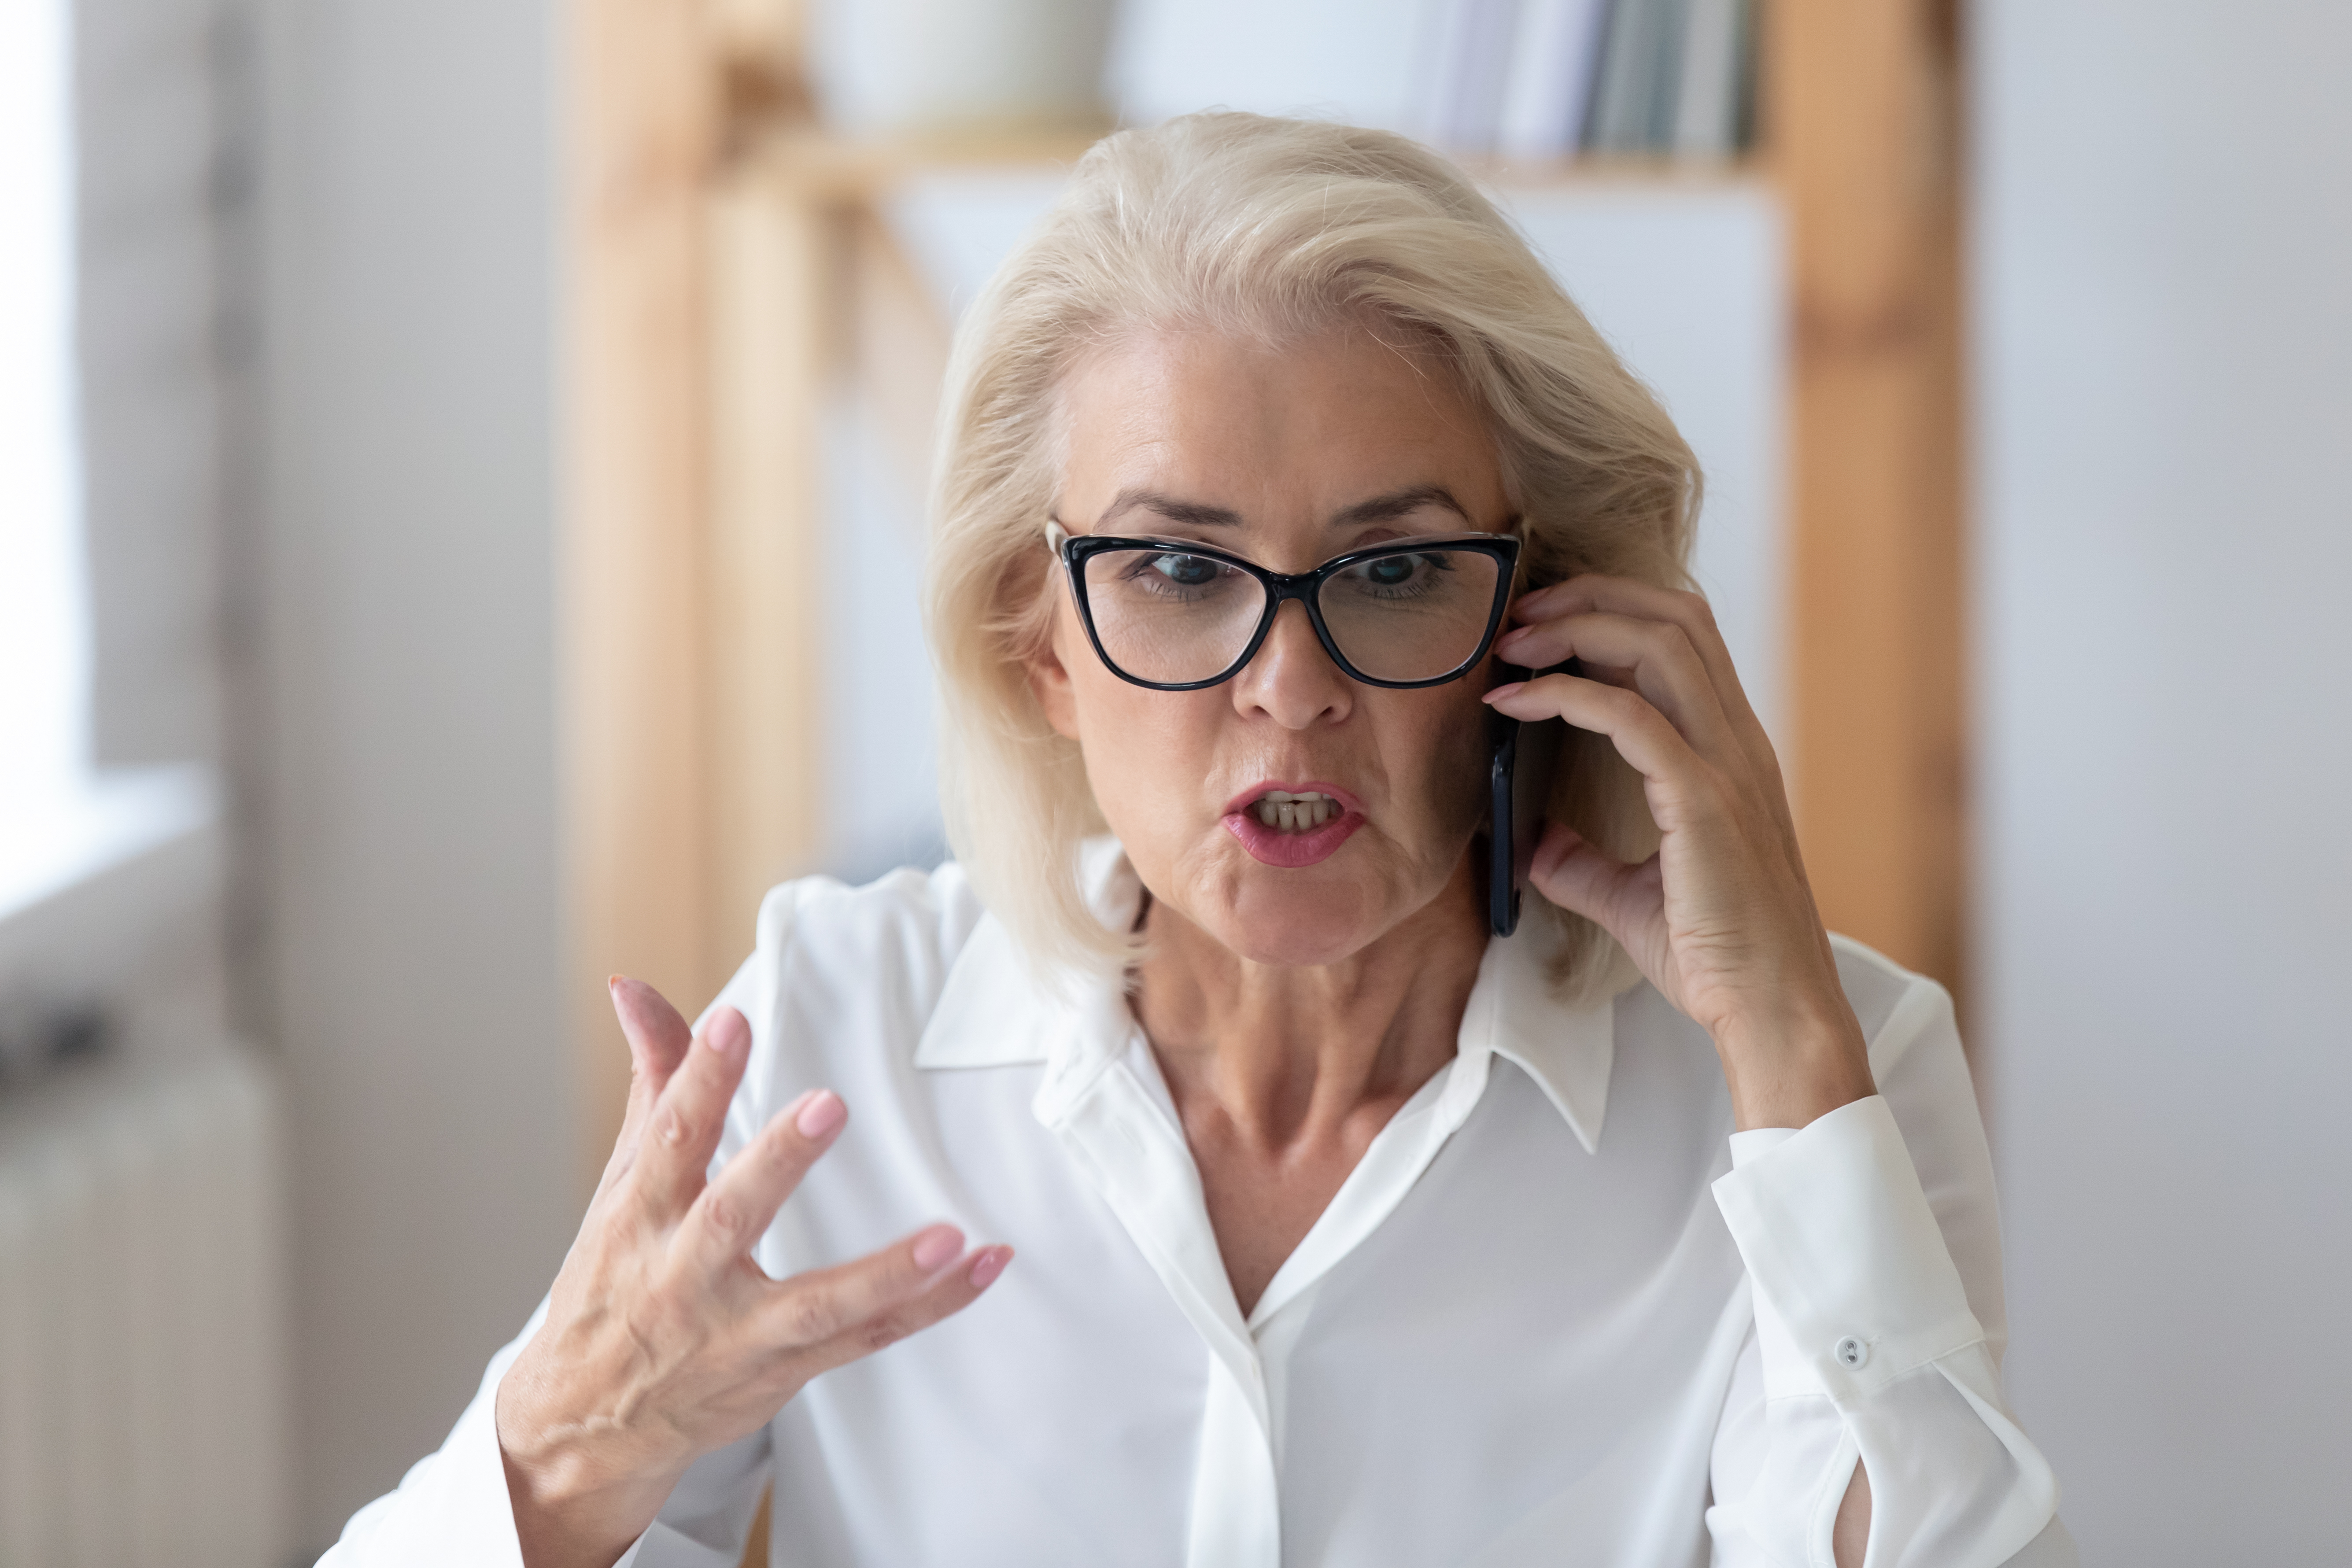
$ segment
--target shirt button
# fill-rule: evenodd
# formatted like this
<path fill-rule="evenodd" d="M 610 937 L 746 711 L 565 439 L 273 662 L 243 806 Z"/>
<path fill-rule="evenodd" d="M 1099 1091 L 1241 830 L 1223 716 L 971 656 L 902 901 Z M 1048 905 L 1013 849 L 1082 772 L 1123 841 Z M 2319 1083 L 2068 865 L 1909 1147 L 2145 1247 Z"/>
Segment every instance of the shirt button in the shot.
<path fill-rule="evenodd" d="M 1838 1362 L 1849 1370 L 1860 1370 L 1869 1359 L 1869 1348 L 1865 1342 L 1852 1335 L 1840 1340 L 1833 1348 L 1833 1354 Z"/>

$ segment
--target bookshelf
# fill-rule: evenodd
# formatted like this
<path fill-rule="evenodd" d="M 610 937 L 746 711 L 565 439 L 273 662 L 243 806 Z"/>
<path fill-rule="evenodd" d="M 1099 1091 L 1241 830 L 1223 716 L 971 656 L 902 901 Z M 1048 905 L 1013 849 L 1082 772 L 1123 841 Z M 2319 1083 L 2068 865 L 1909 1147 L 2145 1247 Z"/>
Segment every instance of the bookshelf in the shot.
<path fill-rule="evenodd" d="M 1007 128 L 950 138 L 851 143 L 816 127 L 800 66 L 801 19 L 793 0 L 577 0 L 572 34 L 573 201 L 566 652 L 572 977 L 583 1056 L 583 1171 L 600 1169 L 625 1089 L 625 1065 L 596 979 L 624 966 L 686 1002 L 712 994 L 740 958 L 760 891 L 811 862 L 820 825 L 815 731 L 820 670 L 803 572 L 819 539 L 820 410 L 852 374 L 895 429 L 927 432 L 947 351 L 948 323 L 877 208 L 906 183 L 946 170 L 1034 169 L 1071 163 L 1105 126 Z M 1641 155 L 1476 163 L 1473 170 L 1507 193 L 1589 184 L 1652 188 L 1738 183 L 1769 187 L 1788 221 L 1789 769 L 1810 868 L 1829 922 L 1950 984 L 1961 983 L 1964 829 L 1958 277 L 1960 17 L 1957 0 L 1777 0 L 1763 10 L 1756 152 L 1692 164 Z"/>
<path fill-rule="evenodd" d="M 948 323 L 877 208 L 906 182 L 946 169 L 1020 169 L 1070 163 L 1104 126 L 1008 129 L 952 138 L 854 144 L 824 134 L 809 111 L 797 0 L 576 0 L 572 11 L 569 519 L 564 553 L 570 979 L 580 1014 L 583 1185 L 601 1170 L 626 1090 L 626 1063 L 597 981 L 625 967 L 688 1005 L 716 992 L 740 959 L 761 890 L 809 864 L 818 838 L 818 659 L 804 572 L 819 540 L 820 411 L 845 374 L 856 374 L 894 428 L 927 432 L 947 351 Z M 1648 187 L 1760 182 L 1788 217 L 1788 766 L 1809 868 L 1829 923 L 1959 989 L 1965 976 L 1962 398 L 1959 338 L 1959 0 L 1776 0 L 1763 8 L 1756 152 L 1696 165 L 1640 155 L 1481 163 L 1474 170 L 1507 193 L 1587 184 Z"/>

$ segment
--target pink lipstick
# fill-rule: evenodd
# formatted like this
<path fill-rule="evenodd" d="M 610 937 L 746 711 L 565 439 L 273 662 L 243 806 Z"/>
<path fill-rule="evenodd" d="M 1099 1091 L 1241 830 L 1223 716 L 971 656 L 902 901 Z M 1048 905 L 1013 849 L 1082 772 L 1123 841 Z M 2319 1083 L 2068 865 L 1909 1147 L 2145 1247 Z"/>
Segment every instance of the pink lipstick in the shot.
<path fill-rule="evenodd" d="M 1290 869 L 1312 866 L 1332 856 L 1367 819 L 1360 805 L 1351 795 L 1327 783 L 1312 782 L 1294 784 L 1267 780 L 1234 797 L 1227 806 L 1221 821 L 1254 858 L 1264 864 Z M 1262 821 L 1256 807 L 1272 791 L 1289 795 L 1325 795 L 1339 809 L 1336 816 L 1309 828 L 1286 828 Z"/>

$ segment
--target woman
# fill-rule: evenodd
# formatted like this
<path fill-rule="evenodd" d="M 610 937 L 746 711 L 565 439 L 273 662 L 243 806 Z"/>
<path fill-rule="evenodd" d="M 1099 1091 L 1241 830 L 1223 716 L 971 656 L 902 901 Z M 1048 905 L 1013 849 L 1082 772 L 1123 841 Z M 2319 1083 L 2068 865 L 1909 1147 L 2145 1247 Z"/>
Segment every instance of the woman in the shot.
<path fill-rule="evenodd" d="M 771 1481 L 778 1563 L 1562 1564 L 2071 1563 L 2048 1467 L 2003 1407 L 1998 1235 L 1989 1160 L 1947 997 L 1937 986 L 1822 931 L 1805 881 L 1777 766 L 1703 602 L 1683 589 L 1698 480 L 1687 447 L 1502 217 L 1442 160 L 1393 135 L 1210 114 L 1108 139 L 971 313 L 952 366 L 929 598 L 945 691 L 953 865 L 854 889 L 809 879 L 767 899 L 753 956 L 694 1032 L 646 987 L 614 982 L 635 1079 L 616 1152 L 552 1292 L 438 1452 L 351 1524 L 333 1563 L 730 1563 Z M 1518 930 L 1491 934 L 1489 741 L 1504 720 L 1567 723 Z"/>

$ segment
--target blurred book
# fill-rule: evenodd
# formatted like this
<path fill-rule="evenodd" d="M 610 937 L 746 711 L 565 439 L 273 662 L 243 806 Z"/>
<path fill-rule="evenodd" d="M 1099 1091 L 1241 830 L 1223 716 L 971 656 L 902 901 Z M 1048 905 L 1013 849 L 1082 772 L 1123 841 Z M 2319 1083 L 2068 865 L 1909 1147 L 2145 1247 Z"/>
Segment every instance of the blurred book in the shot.
<path fill-rule="evenodd" d="M 1507 157 L 1534 160 L 1566 156 L 1578 148 L 1588 108 L 1603 32 L 1612 8 L 1609 0 L 1522 0 L 1499 118 L 1496 149 Z"/>
<path fill-rule="evenodd" d="M 1439 9 L 1429 136 L 1437 144 L 1461 153 L 1486 153 L 1496 148 L 1521 8 L 1520 0 L 1442 0 Z"/>
<path fill-rule="evenodd" d="M 1708 160 L 1727 158 L 1744 145 L 1745 102 L 1753 0 L 1684 0 L 1687 7 L 1682 30 L 1680 68 L 1673 121 L 1672 150 L 1678 157 Z"/>
<path fill-rule="evenodd" d="M 1456 153 L 1540 161 L 1582 152 L 1621 155 L 1664 154 L 1697 161 L 1719 161 L 1744 150 L 1751 138 L 1757 0 L 1435 0 L 1428 139 Z"/>
<path fill-rule="evenodd" d="M 1685 0 L 1615 0 L 1611 9 L 1582 145 L 1591 152 L 1629 153 L 1654 151 L 1668 144 L 1680 75 L 1678 53 Z"/>

